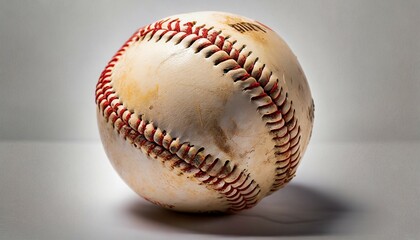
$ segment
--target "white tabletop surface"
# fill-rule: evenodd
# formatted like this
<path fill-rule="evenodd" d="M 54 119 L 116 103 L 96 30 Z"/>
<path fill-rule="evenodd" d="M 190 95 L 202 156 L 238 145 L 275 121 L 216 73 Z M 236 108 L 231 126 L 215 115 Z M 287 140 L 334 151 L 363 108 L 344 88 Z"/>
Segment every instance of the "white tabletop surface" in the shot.
<path fill-rule="evenodd" d="M 0 239 L 187 239 L 278 239 L 282 238 L 305 239 L 420 239 L 420 142 L 354 143 L 311 143 L 295 178 L 288 186 L 265 199 L 255 208 L 233 215 L 198 215 L 177 213 L 163 210 L 141 199 L 126 186 L 115 172 L 107 159 L 100 143 L 96 142 L 69 142 L 57 143 L 35 142 L 0 142 Z"/>

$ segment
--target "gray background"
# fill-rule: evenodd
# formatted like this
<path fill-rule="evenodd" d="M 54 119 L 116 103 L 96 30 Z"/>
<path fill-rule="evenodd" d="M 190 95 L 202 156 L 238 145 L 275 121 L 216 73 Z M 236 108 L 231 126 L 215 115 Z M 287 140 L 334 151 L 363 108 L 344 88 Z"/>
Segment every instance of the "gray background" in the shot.
<path fill-rule="evenodd" d="M 235 239 L 239 238 L 262 239 L 277 239 L 281 237 L 299 239 L 420 239 L 420 200 L 420 105 L 420 1 L 188 1 L 60 1 L 44 0 L 0 1 L 0 239 Z M 106 159 L 96 128 L 94 90 L 100 73 L 113 54 L 137 28 L 169 15 L 200 10 L 212 10 L 232 12 L 254 18 L 276 30 L 288 43 L 297 56 L 307 76 L 316 105 L 315 122 L 313 136 L 295 179 L 283 189 L 266 198 L 253 209 L 226 216 L 190 215 L 165 211 L 141 199 L 123 183 Z"/>
<path fill-rule="evenodd" d="M 391 141 L 420 139 L 420 33 L 418 24 L 420 20 L 420 1 L 242 1 L 238 2 L 210 1 L 58 1 L 39 0 L 35 1 L 0 1 L 0 140 L 99 140 L 95 121 L 94 88 L 99 75 L 110 58 L 128 37 L 138 28 L 158 19 L 178 13 L 205 10 L 227 11 L 254 18 L 272 27 L 285 39 L 297 56 L 308 78 L 316 106 L 316 117 L 313 141 Z"/>

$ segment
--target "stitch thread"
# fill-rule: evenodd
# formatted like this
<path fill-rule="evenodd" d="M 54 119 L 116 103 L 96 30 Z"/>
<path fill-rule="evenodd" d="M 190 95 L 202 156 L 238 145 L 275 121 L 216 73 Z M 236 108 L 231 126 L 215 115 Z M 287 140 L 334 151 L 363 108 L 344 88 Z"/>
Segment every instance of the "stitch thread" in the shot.
<path fill-rule="evenodd" d="M 213 159 L 211 155 L 203 156 L 203 148 L 198 149 L 187 143 L 181 144 L 178 139 L 171 138 L 166 132 L 154 127 L 152 123 L 148 123 L 135 115 L 122 105 L 111 86 L 110 73 L 115 64 L 126 49 L 133 42 L 139 39 L 135 34 L 120 50 L 110 62 L 103 72 L 97 85 L 96 97 L 96 101 L 107 122 L 110 122 L 116 130 L 123 138 L 131 143 L 136 147 L 142 150 L 146 155 L 172 162 L 171 167 L 179 169 L 184 172 L 192 172 L 198 180 L 213 187 L 217 191 L 223 194 L 230 205 L 229 211 L 237 211 L 252 207 L 258 202 L 257 197 L 261 190 L 254 180 L 250 179 L 249 175 L 245 175 L 243 171 L 239 173 L 237 166 L 230 167 L 230 162 L 226 161 L 222 166 L 220 159 Z"/>
<path fill-rule="evenodd" d="M 254 206 L 258 201 L 257 197 L 261 191 L 257 183 L 242 171 L 239 172 L 236 164 L 229 169 L 229 161 L 223 162 L 219 159 L 214 159 L 210 154 L 204 155 L 203 148 L 197 148 L 187 143 L 180 143 L 178 139 L 173 139 L 166 132 L 155 127 L 124 107 L 113 90 L 110 79 L 112 70 L 116 63 L 130 45 L 134 42 L 142 40 L 150 41 L 153 39 L 157 42 L 162 40 L 166 42 L 173 41 L 176 45 L 183 42 L 186 48 L 192 47 L 196 49 L 196 53 L 204 51 L 206 58 L 214 58 L 214 65 L 222 65 L 224 74 L 230 73 L 234 81 L 240 83 L 245 91 L 251 96 L 251 100 L 257 103 L 257 109 L 273 137 L 275 153 L 277 157 L 275 178 L 269 192 L 274 191 L 281 187 L 292 178 L 300 159 L 300 127 L 285 90 L 278 86 L 278 81 L 268 69 L 265 64 L 261 64 L 258 58 L 252 59 L 252 51 L 244 54 L 246 48 L 245 44 L 239 50 L 233 46 L 237 43 L 237 40 L 229 41 L 230 36 L 224 37 L 212 27 L 205 29 L 205 25 L 195 26 L 196 22 L 189 22 L 182 24 L 179 19 L 165 19 L 140 29 L 129 39 L 113 57 L 101 75 L 97 85 L 96 101 L 103 115 L 124 139 L 128 141 L 149 156 L 173 162 L 171 166 L 185 172 L 193 172 L 196 179 L 211 186 L 225 196 L 230 205 L 229 211 L 237 211 Z"/>
<path fill-rule="evenodd" d="M 107 122 L 111 122 L 118 133 L 148 156 L 170 162 L 171 167 L 179 169 L 184 172 L 194 173 L 194 177 L 200 181 L 211 186 L 217 191 L 225 195 L 226 199 L 230 204 L 230 211 L 237 211 L 252 207 L 258 202 L 256 198 L 260 191 L 259 187 L 254 180 L 250 180 L 249 175 L 245 176 L 243 171 L 239 173 L 238 169 L 235 165 L 229 170 L 229 160 L 222 165 L 219 163 L 223 162 L 217 158 L 213 159 L 211 155 L 207 155 L 197 168 L 197 162 L 192 162 L 191 159 L 197 159 L 197 157 L 202 157 L 200 150 L 187 143 L 181 144 L 178 139 L 171 138 L 168 134 L 164 135 L 164 132 L 138 117 L 120 104 L 115 103 L 114 92 L 104 91 L 103 85 L 98 85 L 97 96 L 99 107 Z M 113 99 L 113 103 L 109 104 L 109 99 Z M 246 183 L 248 187 L 242 188 Z M 108 100 L 104 97 L 108 94 Z M 104 83 L 108 82 L 104 79 Z"/>

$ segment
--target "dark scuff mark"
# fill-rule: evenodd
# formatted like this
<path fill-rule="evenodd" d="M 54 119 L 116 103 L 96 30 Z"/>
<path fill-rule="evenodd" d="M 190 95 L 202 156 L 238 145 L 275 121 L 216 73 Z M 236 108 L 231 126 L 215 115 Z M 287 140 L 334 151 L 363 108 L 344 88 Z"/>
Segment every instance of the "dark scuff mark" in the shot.
<path fill-rule="evenodd" d="M 215 120 L 214 122 L 212 122 L 210 128 L 209 126 L 209 131 L 212 136 L 215 143 L 219 149 L 228 155 L 231 156 L 232 152 L 232 148 L 231 147 L 228 143 L 228 139 L 225 132 L 223 130 L 220 126 Z"/>

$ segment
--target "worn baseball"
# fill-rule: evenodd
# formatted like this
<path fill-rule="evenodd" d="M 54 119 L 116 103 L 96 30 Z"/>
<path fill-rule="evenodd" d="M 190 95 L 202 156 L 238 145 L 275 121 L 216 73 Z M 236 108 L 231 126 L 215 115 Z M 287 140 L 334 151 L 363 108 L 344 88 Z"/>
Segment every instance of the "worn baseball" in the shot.
<path fill-rule="evenodd" d="M 109 62 L 99 79 L 96 90 L 97 117 L 101 138 L 107 155 L 116 171 L 132 189 L 145 199 L 157 205 L 177 211 L 196 212 L 235 212 L 253 207 L 263 198 L 281 188 L 293 178 L 310 138 L 313 124 L 314 106 L 307 80 L 295 56 L 284 41 L 269 27 L 257 21 L 230 13 L 212 12 L 196 12 L 168 17 L 141 28 L 133 34 Z"/>

